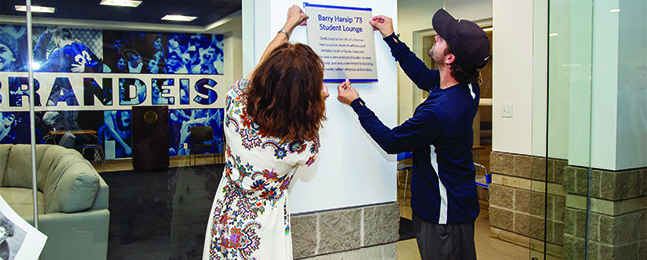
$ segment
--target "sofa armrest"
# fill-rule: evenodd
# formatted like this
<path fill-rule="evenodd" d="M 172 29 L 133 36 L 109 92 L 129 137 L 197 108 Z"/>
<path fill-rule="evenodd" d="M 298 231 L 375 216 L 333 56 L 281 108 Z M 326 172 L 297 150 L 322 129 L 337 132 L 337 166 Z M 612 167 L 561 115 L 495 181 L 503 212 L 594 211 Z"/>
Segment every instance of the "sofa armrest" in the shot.
<path fill-rule="evenodd" d="M 90 210 L 101 209 L 108 209 L 109 201 L 109 188 L 107 184 L 102 178 L 103 177 L 99 176 L 100 186 L 99 185 L 99 190 L 97 194 L 93 204 L 90 209 Z"/>

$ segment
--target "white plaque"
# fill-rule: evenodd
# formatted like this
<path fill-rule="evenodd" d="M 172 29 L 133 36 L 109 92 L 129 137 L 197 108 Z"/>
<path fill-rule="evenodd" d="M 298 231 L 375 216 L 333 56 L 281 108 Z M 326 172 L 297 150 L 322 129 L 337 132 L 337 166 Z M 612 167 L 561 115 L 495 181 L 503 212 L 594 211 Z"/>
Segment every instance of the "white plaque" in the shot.
<path fill-rule="evenodd" d="M 369 23 L 372 18 L 372 8 L 366 8 L 335 6 L 304 3 L 304 7 L 309 18 L 307 26 L 308 36 L 308 44 L 323 60 L 325 69 L 324 76 L 324 82 L 342 82 L 349 78 L 351 82 L 377 82 L 377 71 L 373 28 Z"/>

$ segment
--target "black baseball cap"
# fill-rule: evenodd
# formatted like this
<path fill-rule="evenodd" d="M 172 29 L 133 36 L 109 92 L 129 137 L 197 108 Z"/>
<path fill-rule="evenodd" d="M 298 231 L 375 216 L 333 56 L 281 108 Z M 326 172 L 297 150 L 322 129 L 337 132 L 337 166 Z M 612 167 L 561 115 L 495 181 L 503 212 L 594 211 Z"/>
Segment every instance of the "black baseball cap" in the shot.
<path fill-rule="evenodd" d="M 490 56 L 490 41 L 485 32 L 475 23 L 471 21 L 460 19 L 457 20 L 443 9 L 439 9 L 434 15 L 432 19 L 432 25 L 434 29 L 448 44 L 455 57 L 457 62 L 463 70 L 468 71 L 483 68 L 489 60 Z"/>

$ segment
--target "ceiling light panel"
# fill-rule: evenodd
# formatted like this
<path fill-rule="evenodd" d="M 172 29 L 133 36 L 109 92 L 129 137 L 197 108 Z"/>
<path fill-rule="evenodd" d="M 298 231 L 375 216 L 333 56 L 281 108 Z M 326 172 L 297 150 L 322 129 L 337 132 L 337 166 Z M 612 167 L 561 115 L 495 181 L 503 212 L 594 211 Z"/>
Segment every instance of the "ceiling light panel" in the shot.
<path fill-rule="evenodd" d="M 54 13 L 56 8 L 52 7 L 35 6 L 31 6 L 31 12 L 50 13 Z M 27 7 L 24 5 L 15 5 L 16 12 L 17 11 L 22 11 L 26 12 Z"/>
<path fill-rule="evenodd" d="M 192 16 L 174 15 L 167 15 L 163 17 L 162 16 L 161 20 L 176 21 L 182 21 L 186 22 L 191 21 L 197 18 L 198 17 Z"/>
<path fill-rule="evenodd" d="M 124 7 L 138 7 L 140 4 L 141 6 L 142 1 L 138 1 L 122 0 L 102 0 L 100 4 L 103 5 L 115 6 Z"/>

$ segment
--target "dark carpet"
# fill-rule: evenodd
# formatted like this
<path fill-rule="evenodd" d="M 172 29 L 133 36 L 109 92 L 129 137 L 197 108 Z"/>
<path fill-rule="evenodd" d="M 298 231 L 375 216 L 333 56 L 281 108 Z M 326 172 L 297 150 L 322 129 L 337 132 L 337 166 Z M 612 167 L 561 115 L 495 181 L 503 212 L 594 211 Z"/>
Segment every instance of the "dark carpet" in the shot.
<path fill-rule="evenodd" d="M 401 217 L 400 219 L 400 223 L 399 232 L 400 237 L 399 241 L 411 239 L 415 238 L 415 233 L 413 228 L 413 224 L 412 220 L 405 218 Z"/>
<path fill-rule="evenodd" d="M 213 198 L 222 175 L 223 165 L 207 165 L 203 166 L 171 168 L 166 170 L 142 172 L 128 171 L 99 173 L 109 186 L 109 199 L 110 221 L 108 249 L 108 259 L 200 259 L 202 255 L 202 250 L 207 221 Z"/>
<path fill-rule="evenodd" d="M 109 186 L 109 199 L 110 221 L 108 249 L 108 259 L 201 259 L 205 231 L 210 208 L 223 171 L 223 165 L 209 165 L 203 166 L 171 168 L 164 170 L 143 172 L 129 171 L 99 173 Z M 415 238 L 412 220 L 400 217 L 399 240 L 405 240 Z"/>

